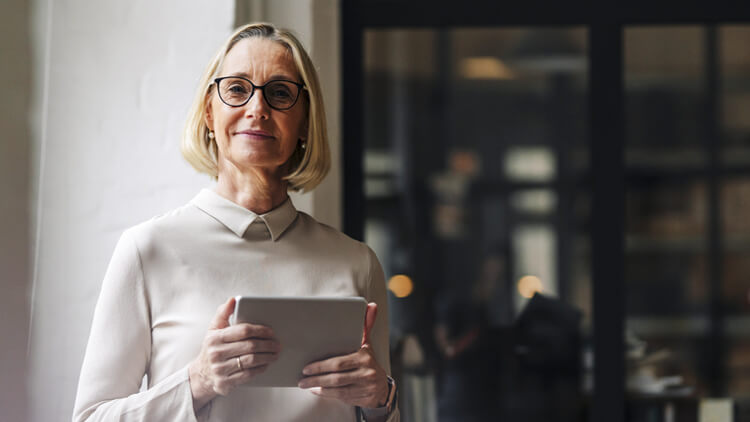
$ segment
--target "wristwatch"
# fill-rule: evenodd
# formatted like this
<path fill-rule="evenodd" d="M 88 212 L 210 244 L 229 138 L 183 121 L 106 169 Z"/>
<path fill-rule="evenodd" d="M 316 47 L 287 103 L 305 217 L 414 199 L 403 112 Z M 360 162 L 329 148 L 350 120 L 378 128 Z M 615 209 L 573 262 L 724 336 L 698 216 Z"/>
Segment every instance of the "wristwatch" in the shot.
<path fill-rule="evenodd" d="M 394 380 L 391 376 L 387 376 L 388 389 L 388 393 L 387 400 L 384 406 L 387 410 L 387 413 L 390 413 L 395 402 L 397 397 L 397 388 L 396 384 Z"/>
<path fill-rule="evenodd" d="M 385 417 L 391 414 L 397 402 L 398 393 L 396 384 L 392 377 L 387 376 L 388 392 L 387 400 L 383 406 L 376 408 L 358 408 L 358 420 L 364 420 L 377 419 Z"/>

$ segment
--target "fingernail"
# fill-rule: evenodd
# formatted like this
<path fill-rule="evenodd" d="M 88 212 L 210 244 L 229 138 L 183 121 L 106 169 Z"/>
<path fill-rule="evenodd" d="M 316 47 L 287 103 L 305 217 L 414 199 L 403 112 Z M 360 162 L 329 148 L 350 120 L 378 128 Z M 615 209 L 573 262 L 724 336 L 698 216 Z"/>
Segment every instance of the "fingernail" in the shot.
<path fill-rule="evenodd" d="M 321 394 L 321 387 L 313 387 L 308 390 L 308 391 L 312 392 L 312 393 L 317 395 Z"/>
<path fill-rule="evenodd" d="M 303 368 L 303 375 L 310 375 L 311 373 L 311 371 L 307 368 Z"/>

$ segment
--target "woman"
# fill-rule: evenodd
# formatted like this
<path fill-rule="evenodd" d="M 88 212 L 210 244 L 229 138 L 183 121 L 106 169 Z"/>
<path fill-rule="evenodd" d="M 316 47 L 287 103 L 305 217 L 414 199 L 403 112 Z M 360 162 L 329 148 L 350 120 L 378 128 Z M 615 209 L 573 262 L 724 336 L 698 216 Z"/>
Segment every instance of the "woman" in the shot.
<path fill-rule="evenodd" d="M 382 270 L 371 249 L 295 210 L 287 195 L 287 190 L 311 190 L 325 177 L 329 164 L 324 111 L 317 75 L 308 56 L 294 35 L 267 24 L 252 24 L 239 29 L 228 40 L 206 70 L 188 120 L 182 143 L 183 156 L 198 170 L 217 178 L 215 189 L 201 191 L 190 203 L 125 231 L 119 241 L 104 280 L 79 381 L 74 420 L 181 421 L 353 421 L 359 414 L 367 420 L 398 421 L 394 382 L 389 376 L 387 301 Z M 285 345 L 277 343 L 271 328 L 253 324 L 228 325 L 236 295 L 364 296 L 369 302 L 361 350 L 308 365 L 298 388 L 245 388 L 237 387 L 272 365 Z"/>

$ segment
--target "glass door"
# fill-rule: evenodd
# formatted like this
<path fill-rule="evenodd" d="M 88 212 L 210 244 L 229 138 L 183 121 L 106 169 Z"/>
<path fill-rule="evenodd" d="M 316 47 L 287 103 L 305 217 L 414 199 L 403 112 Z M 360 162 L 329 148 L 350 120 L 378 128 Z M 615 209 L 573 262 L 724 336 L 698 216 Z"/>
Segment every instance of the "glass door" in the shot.
<path fill-rule="evenodd" d="M 720 148 L 721 177 L 719 181 L 719 217 L 721 257 L 721 287 L 718 293 L 722 311 L 717 325 L 725 337 L 721 345 L 723 353 L 722 368 L 725 384 L 721 390 L 736 402 L 737 421 L 750 421 L 750 227 L 748 223 L 750 214 L 750 51 L 746 48 L 750 41 L 750 25 L 722 25 L 717 28 L 717 56 L 718 94 L 717 125 L 721 141 Z"/>
<path fill-rule="evenodd" d="M 587 31 L 579 27 L 510 28 L 454 28 L 442 29 L 370 29 L 364 31 L 364 157 L 365 241 L 374 249 L 383 264 L 390 292 L 391 332 L 394 370 L 402 381 L 402 418 L 406 421 L 471 421 L 475 420 L 578 421 L 584 412 L 585 394 L 590 387 L 591 278 L 589 241 Z"/>
<path fill-rule="evenodd" d="M 748 106 L 750 57 L 745 47 L 750 40 L 750 30 L 745 26 L 672 25 L 625 28 L 626 178 L 626 290 L 627 388 L 631 421 L 665 420 L 688 421 L 734 413 L 734 421 L 750 420 L 748 388 L 750 377 L 750 322 L 749 235 L 748 225 L 750 189 L 750 115 Z"/>

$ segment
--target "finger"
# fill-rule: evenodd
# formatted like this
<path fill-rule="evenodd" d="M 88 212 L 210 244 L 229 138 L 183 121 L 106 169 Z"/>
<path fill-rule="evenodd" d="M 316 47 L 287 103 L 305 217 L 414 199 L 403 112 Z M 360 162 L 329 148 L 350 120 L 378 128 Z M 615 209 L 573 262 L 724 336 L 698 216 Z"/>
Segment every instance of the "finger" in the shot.
<path fill-rule="evenodd" d="M 250 369 L 255 368 L 261 366 L 266 366 L 278 360 L 279 354 L 277 353 L 255 353 L 239 356 L 240 361 L 243 369 Z M 229 361 L 230 362 L 234 362 L 236 365 L 236 358 Z"/>
<path fill-rule="evenodd" d="M 227 343 L 240 341 L 248 339 L 264 339 L 275 340 L 273 330 L 268 326 L 246 323 L 240 323 L 222 330 L 220 338 L 221 338 L 222 342 Z"/>
<path fill-rule="evenodd" d="M 303 375 L 308 376 L 337 372 L 342 372 L 352 370 L 360 367 L 362 358 L 359 351 L 348 355 L 335 357 L 324 360 L 311 363 L 307 365 L 303 368 Z"/>
<path fill-rule="evenodd" d="M 214 317 L 209 326 L 209 329 L 220 329 L 225 328 L 229 326 L 229 319 L 234 311 L 235 305 L 235 300 L 233 297 L 228 299 L 225 303 L 219 306 Z"/>
<path fill-rule="evenodd" d="M 245 383 L 266 370 L 268 366 L 265 365 L 252 368 L 245 369 L 242 371 L 237 371 L 225 377 L 214 383 L 214 390 L 221 395 L 227 395 L 235 387 Z"/>
<path fill-rule="evenodd" d="M 266 366 L 278 360 L 278 354 L 268 353 L 262 353 L 260 354 L 253 354 L 230 358 L 216 365 L 214 370 L 217 375 L 226 377 L 239 372 L 263 366 Z M 237 358 L 239 358 L 241 367 L 237 364 Z"/>
<path fill-rule="evenodd" d="M 211 356 L 213 361 L 222 361 L 246 354 L 257 353 L 279 353 L 281 348 L 277 340 L 253 339 L 249 340 L 221 344 L 216 346 Z"/>
<path fill-rule="evenodd" d="M 355 370 L 351 370 L 353 371 L 333 373 L 322 375 L 306 377 L 302 379 L 298 382 L 298 387 L 305 389 L 315 387 L 342 387 L 351 385 L 357 383 L 361 378 L 361 371 Z"/>
<path fill-rule="evenodd" d="M 364 333 L 363 331 L 362 345 L 369 343 L 369 335 L 375 323 L 378 308 L 376 303 L 370 302 L 367 306 L 365 318 Z"/>
<path fill-rule="evenodd" d="M 239 352 L 237 356 L 244 354 L 261 353 L 279 353 L 281 350 L 281 345 L 276 339 L 251 339 L 239 343 Z"/>
<path fill-rule="evenodd" d="M 319 396 L 320 396 L 342 400 L 349 402 L 349 403 L 357 405 L 357 403 L 351 401 L 358 400 L 366 400 L 371 394 L 369 390 L 363 387 L 349 385 L 351 386 L 339 387 L 314 387 L 307 390 Z"/>

